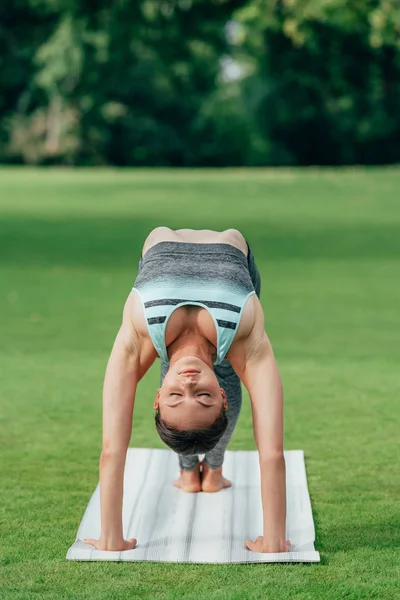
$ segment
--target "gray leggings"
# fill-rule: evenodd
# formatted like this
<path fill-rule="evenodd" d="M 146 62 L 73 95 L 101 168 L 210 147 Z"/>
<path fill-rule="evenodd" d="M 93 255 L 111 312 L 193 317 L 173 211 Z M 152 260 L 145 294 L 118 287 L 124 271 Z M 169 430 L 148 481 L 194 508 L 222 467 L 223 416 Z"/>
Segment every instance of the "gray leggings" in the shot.
<path fill-rule="evenodd" d="M 228 425 L 223 435 L 215 447 L 205 454 L 204 462 L 212 469 L 216 469 L 222 466 L 225 452 L 239 416 L 242 402 L 242 393 L 240 380 L 228 360 L 224 359 L 218 366 L 214 366 L 214 370 L 218 380 L 219 384 L 224 390 L 227 396 L 228 407 L 227 411 Z M 258 298 L 260 298 L 261 284 L 260 275 L 248 242 L 248 266 L 250 275 Z M 190 455 L 190 456 L 178 454 L 180 468 L 186 471 L 191 471 L 195 469 L 199 461 L 198 455 Z M 161 367 L 161 386 L 169 368 L 168 364 L 162 362 Z"/>

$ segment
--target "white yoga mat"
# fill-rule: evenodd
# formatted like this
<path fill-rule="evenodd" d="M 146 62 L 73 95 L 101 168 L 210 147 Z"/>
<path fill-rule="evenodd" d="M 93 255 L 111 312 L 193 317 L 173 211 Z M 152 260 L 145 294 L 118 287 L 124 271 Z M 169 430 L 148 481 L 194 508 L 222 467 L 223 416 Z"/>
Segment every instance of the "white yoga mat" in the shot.
<path fill-rule="evenodd" d="M 286 538 L 291 540 L 291 551 L 286 553 L 255 553 L 245 547 L 246 539 L 254 540 L 263 533 L 263 521 L 261 496 L 259 459 L 257 451 L 226 451 L 223 468 L 223 475 L 232 481 L 232 486 L 215 493 L 187 493 L 175 487 L 172 482 L 179 476 L 178 457 L 171 449 L 128 448 L 124 478 L 123 519 L 123 531 L 125 539 L 137 538 L 137 545 L 133 550 L 121 551 L 99 551 L 83 542 L 84 538 L 98 539 L 101 531 L 100 512 L 100 490 L 98 484 L 89 502 L 79 527 L 76 540 L 67 552 L 66 560 L 95 561 L 143 561 L 197 563 L 310 562 L 320 562 L 320 556 L 314 547 L 315 533 L 304 461 L 304 452 L 300 450 L 285 451 L 287 494 L 287 515 Z"/>

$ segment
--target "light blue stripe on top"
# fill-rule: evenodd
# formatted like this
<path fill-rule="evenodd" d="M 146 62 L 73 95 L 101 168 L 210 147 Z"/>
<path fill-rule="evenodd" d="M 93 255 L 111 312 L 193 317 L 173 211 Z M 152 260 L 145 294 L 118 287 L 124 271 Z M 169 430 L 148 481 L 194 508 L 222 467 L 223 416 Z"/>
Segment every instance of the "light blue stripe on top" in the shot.
<path fill-rule="evenodd" d="M 247 294 L 241 294 L 234 291 L 215 287 L 211 289 L 205 287 L 201 289 L 184 286 L 158 286 L 144 286 L 139 291 L 136 287 L 132 288 L 140 297 L 147 327 L 154 346 L 163 363 L 170 364 L 165 343 L 165 333 L 169 319 L 175 310 L 180 307 L 188 304 L 201 306 L 209 312 L 215 324 L 217 337 L 217 356 L 213 366 L 219 365 L 224 359 L 235 337 L 245 305 L 249 297 L 257 292 L 253 291 Z M 231 304 L 240 307 L 240 313 L 221 308 L 210 307 L 199 301 L 200 299 Z M 160 305 L 145 308 L 145 302 L 159 299 L 181 299 L 185 301 L 175 305 Z M 222 326 L 217 323 L 217 319 L 236 324 L 235 329 Z M 149 324 L 147 320 L 156 317 L 165 317 L 164 322 Z"/>

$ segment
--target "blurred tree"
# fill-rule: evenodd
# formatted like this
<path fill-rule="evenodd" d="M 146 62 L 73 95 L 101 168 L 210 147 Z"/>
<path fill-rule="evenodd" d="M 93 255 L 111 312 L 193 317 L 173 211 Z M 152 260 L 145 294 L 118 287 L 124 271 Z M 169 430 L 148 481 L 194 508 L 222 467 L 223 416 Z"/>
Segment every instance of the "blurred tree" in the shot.
<path fill-rule="evenodd" d="M 57 14 L 23 0 L 10 0 L 10 2 L 0 4 L 0 160 L 5 157 L 9 160 L 13 158 L 22 160 L 23 156 L 15 156 L 9 150 L 9 139 L 12 134 L 15 124 L 20 122 L 37 106 L 41 104 L 40 92 L 33 83 L 34 66 L 33 60 L 36 49 L 50 34 L 57 22 Z"/>
<path fill-rule="evenodd" d="M 400 160 L 400 14 L 400 4 L 395 0 L 332 0 L 323 3 L 318 0 L 282 0 L 276 3 L 265 0 L 253 0 L 238 11 L 235 16 L 244 29 L 237 55 L 254 55 L 256 65 L 247 82 L 248 88 L 265 88 L 256 108 L 255 121 L 270 144 L 270 152 L 266 159 L 266 164 L 337 164 L 395 162 Z"/>
<path fill-rule="evenodd" d="M 98 89 L 97 101 L 86 107 L 83 118 L 84 158 L 89 160 L 93 142 L 98 145 L 100 131 L 101 155 L 118 164 L 191 165 L 205 163 L 201 151 L 203 141 L 195 120 L 215 89 L 220 68 L 220 55 L 228 48 L 223 26 L 236 6 L 241 4 L 239 0 L 183 0 L 177 1 L 145 0 L 141 2 L 119 2 L 98 12 L 96 16 L 97 31 L 108 31 L 103 62 L 91 55 L 88 62 L 88 77 L 81 87 L 83 98 L 91 95 L 87 84 Z M 214 145 L 214 163 L 219 164 L 218 148 Z"/>
<path fill-rule="evenodd" d="M 400 3 L 396 0 L 191 0 L 79 0 L 13 0 L 0 6 L 0 160 L 9 162 L 138 165 L 229 165 L 336 164 L 392 162 L 400 161 Z"/>
<path fill-rule="evenodd" d="M 45 16 L 52 19 L 52 27 L 40 41 L 29 42 L 34 55 L 27 62 L 26 71 L 30 70 L 30 76 L 14 92 L 14 107 L 29 90 L 31 100 L 2 123 L 11 140 L 5 153 L 15 158 L 36 162 L 52 160 L 88 164 L 112 163 L 122 165 L 190 165 L 203 163 L 201 129 L 195 121 L 215 89 L 220 67 L 220 58 L 228 46 L 223 27 L 234 9 L 242 3 L 238 0 L 122 0 L 111 3 L 100 0 L 95 5 L 87 0 L 29 0 L 31 8 L 25 23 L 38 22 Z M 211 153 L 206 142 L 206 158 L 221 163 L 217 147 Z M 9 30 L 16 28 L 20 16 L 17 11 L 9 23 Z"/>

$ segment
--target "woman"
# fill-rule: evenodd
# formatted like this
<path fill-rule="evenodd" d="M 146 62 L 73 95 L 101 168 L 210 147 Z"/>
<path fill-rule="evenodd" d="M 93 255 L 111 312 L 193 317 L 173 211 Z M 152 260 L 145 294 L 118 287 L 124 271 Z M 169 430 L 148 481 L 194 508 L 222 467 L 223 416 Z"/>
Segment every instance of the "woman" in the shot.
<path fill-rule="evenodd" d="M 125 458 L 131 434 L 134 399 L 137 385 L 158 356 L 161 360 L 161 384 L 154 403 L 156 428 L 162 440 L 179 455 L 180 476 L 173 484 L 186 492 L 216 492 L 232 484 L 222 476 L 223 457 L 241 410 L 241 380 L 250 394 L 255 438 L 260 457 L 261 481 L 264 523 L 264 535 L 245 543 L 250 550 L 261 552 L 284 552 L 289 550 L 289 541 L 285 539 L 286 511 L 285 466 L 283 451 L 283 402 L 281 381 L 271 345 L 265 332 L 263 311 L 259 300 L 261 281 L 250 247 L 241 233 L 233 228 L 222 232 L 185 229 L 175 231 L 165 227 L 158 227 L 151 232 L 144 243 L 137 278 L 124 307 L 122 324 L 116 338 L 106 370 L 103 393 L 103 442 L 100 460 L 101 540 L 84 540 L 102 550 L 123 550 L 135 548 L 136 539 L 124 540 L 122 530 L 122 504 Z M 197 454 L 206 454 L 201 464 Z"/>

